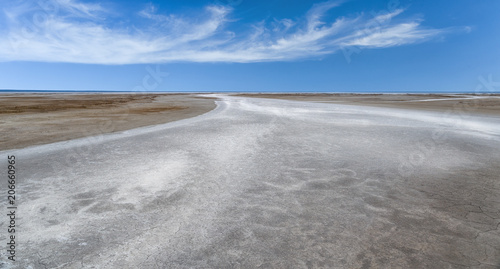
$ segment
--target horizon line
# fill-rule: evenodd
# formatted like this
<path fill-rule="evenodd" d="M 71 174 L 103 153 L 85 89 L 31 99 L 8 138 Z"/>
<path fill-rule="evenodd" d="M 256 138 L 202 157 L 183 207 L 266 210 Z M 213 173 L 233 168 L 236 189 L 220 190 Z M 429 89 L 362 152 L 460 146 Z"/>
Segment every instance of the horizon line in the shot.
<path fill-rule="evenodd" d="M 150 94 L 165 94 L 172 93 L 170 94 L 187 93 L 214 94 L 219 94 L 223 93 L 228 94 L 246 93 L 261 94 L 500 94 L 500 91 L 493 92 L 489 91 L 453 91 L 410 91 L 259 91 L 255 90 L 241 91 L 199 91 L 143 91 L 109 90 L 42 90 L 20 89 L 0 89 L 0 93 L 123 93 L 135 94 L 139 93 Z"/>

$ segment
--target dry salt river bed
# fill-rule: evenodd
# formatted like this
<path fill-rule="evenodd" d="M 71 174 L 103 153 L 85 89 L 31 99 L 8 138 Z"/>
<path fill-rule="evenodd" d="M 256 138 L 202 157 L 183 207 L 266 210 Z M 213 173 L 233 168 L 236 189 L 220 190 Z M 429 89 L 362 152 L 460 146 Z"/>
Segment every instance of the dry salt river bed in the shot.
<path fill-rule="evenodd" d="M 0 238 L 2 246 L 0 268 L 500 268 L 500 119 L 493 116 L 470 115 L 401 109 L 224 96 L 220 94 L 216 110 L 196 117 L 165 124 L 50 144 L 0 152 L 3 201 Z M 7 201 L 8 156 L 15 156 L 15 233 L 7 232 L 11 221 Z M 15 235 L 15 254 L 9 253 L 11 235 Z"/>

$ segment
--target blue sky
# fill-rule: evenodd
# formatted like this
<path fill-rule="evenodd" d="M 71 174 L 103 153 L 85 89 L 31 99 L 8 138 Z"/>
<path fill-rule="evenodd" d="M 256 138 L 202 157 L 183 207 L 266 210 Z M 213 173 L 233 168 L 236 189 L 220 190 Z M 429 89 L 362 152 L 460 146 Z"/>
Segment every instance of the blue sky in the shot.
<path fill-rule="evenodd" d="M 467 0 L 383 0 L 309 1 L 287 0 L 240 0 L 116 1 L 63 0 L 17 1 L 0 0 L 0 89 L 60 90 L 177 91 L 367 92 L 473 92 L 480 88 L 486 92 L 485 80 L 498 87 L 500 79 L 500 21 L 496 18 L 500 11 L 500 1 L 494 0 L 471 1 Z"/>

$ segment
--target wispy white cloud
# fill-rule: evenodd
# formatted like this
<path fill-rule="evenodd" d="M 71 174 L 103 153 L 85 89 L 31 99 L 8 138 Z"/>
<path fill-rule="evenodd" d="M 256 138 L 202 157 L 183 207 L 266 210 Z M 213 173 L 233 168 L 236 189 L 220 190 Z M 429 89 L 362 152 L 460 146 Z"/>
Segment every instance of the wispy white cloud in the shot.
<path fill-rule="evenodd" d="M 106 11 L 98 4 L 81 3 L 74 1 L 76 0 L 53 0 L 53 5 L 55 5 L 55 7 L 59 7 L 62 9 L 75 16 L 82 17 L 94 17 L 98 15 L 100 13 Z"/>
<path fill-rule="evenodd" d="M 429 38 L 439 35 L 443 30 L 428 30 L 419 29 L 419 24 L 415 22 L 411 22 L 409 23 L 404 23 L 393 26 L 385 27 L 375 32 L 363 35 L 360 35 L 360 37 L 349 40 L 346 42 L 340 43 L 344 46 L 355 46 L 373 48 L 382 48 L 396 46 L 424 41 Z"/>
<path fill-rule="evenodd" d="M 231 18 L 232 7 L 217 5 L 206 6 L 199 17 L 189 16 L 181 14 L 161 14 L 155 6 L 150 4 L 136 14 L 136 18 L 143 23 L 128 27 L 112 25 L 105 18 L 108 11 L 99 4 L 92 4 L 70 0 L 53 0 L 54 7 L 49 11 L 33 4 L 11 5 L 3 9 L 7 24 L 1 27 L 5 29 L 0 38 L 0 61 L 29 61 L 110 64 L 159 63 L 182 61 L 191 62 L 242 62 L 287 61 L 314 57 L 334 53 L 344 48 L 352 47 L 369 48 L 384 48 L 420 42 L 441 36 L 450 30 L 426 28 L 421 26 L 422 20 L 400 18 L 404 11 L 400 9 L 375 15 L 362 15 L 333 18 L 328 15 L 328 11 L 340 5 L 341 1 L 330 1 L 313 5 L 303 18 L 295 20 L 286 18 L 261 21 L 249 26 L 247 30 L 231 30 L 234 23 L 239 25 L 238 29 L 242 28 L 237 21 Z M 36 22 L 34 14 L 44 15 Z"/>

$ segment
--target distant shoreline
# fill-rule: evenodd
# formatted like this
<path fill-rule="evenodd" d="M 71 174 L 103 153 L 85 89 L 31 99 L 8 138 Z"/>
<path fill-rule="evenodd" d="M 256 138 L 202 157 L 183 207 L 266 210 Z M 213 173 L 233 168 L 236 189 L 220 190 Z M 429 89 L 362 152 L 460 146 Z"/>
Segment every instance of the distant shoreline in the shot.
<path fill-rule="evenodd" d="M 301 91 L 286 92 L 286 91 L 281 92 L 267 91 L 154 91 L 150 92 L 146 91 L 125 91 L 103 90 L 22 90 L 0 89 L 0 94 L 7 93 L 44 93 L 51 94 L 58 93 L 67 94 L 71 93 L 80 94 L 94 93 L 119 94 L 274 94 L 305 95 L 328 94 L 377 94 L 390 95 L 394 94 L 398 95 L 402 95 L 406 94 L 411 95 L 419 94 L 430 95 L 462 94 L 473 95 L 483 95 L 487 94 L 500 95 L 500 92 L 491 92 L 487 91 L 481 92 L 469 92 L 465 91 L 461 92 L 440 92 L 432 91 L 410 92 L 400 91 L 402 92 L 394 91 L 395 92 L 361 91 L 358 92 L 354 91 L 350 92 L 348 91 L 344 92 L 338 91 L 327 92 Z"/>

